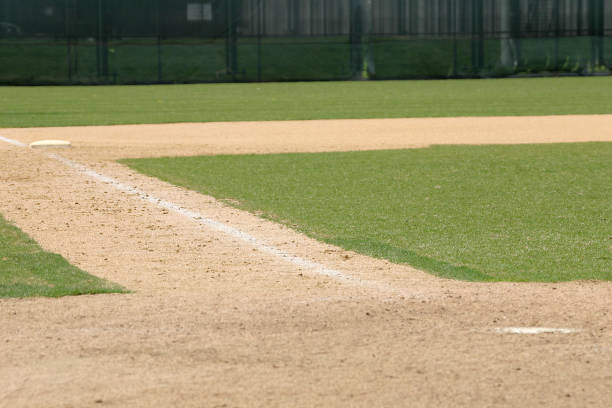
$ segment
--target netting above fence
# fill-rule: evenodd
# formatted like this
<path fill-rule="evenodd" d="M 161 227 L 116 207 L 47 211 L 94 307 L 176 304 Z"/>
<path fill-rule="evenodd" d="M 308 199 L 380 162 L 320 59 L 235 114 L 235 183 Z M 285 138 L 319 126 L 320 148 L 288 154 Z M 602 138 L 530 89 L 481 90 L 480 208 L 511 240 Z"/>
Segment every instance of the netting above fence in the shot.
<path fill-rule="evenodd" d="M 0 0 L 0 82 L 28 84 L 47 83 L 143 83 L 312 80 L 475 77 L 485 77 L 527 73 L 549 73 L 588 74 L 609 73 L 612 65 L 612 0 Z"/>

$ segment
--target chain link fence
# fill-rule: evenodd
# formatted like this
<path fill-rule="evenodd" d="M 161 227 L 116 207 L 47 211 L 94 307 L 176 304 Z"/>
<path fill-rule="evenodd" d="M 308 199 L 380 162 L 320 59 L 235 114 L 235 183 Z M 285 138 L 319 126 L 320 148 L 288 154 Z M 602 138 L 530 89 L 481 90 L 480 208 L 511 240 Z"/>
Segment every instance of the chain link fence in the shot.
<path fill-rule="evenodd" d="M 151 83 L 436 78 L 496 77 L 512 75 L 608 75 L 612 66 L 612 0 L 0 0 L 0 84 Z"/>

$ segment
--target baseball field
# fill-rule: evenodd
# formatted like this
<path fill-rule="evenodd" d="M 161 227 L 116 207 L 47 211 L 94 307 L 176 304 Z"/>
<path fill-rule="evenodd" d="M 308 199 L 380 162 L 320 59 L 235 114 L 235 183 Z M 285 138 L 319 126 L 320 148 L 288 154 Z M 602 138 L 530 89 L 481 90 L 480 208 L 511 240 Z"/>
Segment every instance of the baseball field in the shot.
<path fill-rule="evenodd" d="M 0 347 L 0 407 L 161 406 L 609 406 L 612 386 L 612 188 L 612 82 L 609 77 L 495 80 L 78 87 L 0 87 Z M 28 143 L 45 139 L 70 140 L 71 149 L 30 149 Z"/>

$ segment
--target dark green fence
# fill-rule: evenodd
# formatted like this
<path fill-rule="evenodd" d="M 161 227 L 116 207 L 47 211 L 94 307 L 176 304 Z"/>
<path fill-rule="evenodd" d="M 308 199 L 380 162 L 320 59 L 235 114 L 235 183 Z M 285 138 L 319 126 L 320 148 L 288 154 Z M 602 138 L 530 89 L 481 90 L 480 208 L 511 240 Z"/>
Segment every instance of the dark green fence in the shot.
<path fill-rule="evenodd" d="M 138 83 L 323 80 L 485 77 L 530 74 L 571 74 L 580 75 L 609 74 L 612 66 L 612 0 L 0 0 L 0 84 Z"/>

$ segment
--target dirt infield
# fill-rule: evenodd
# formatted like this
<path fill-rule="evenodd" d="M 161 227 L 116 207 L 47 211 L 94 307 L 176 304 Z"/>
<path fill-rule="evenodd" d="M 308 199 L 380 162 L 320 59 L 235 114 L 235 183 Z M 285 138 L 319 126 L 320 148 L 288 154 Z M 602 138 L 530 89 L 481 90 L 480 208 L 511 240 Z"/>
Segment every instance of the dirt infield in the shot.
<path fill-rule="evenodd" d="M 118 158 L 177 155 L 403 148 L 445 143 L 537 143 L 612 140 L 612 115 L 529 118 L 412 119 L 190 124 L 32 129 L 0 129 L 0 136 L 24 142 L 54 138 L 71 140 L 74 147 L 56 152 L 114 179 L 233 227 L 273 247 L 341 272 L 350 279 L 335 279 L 310 268 L 300 267 L 243 241 L 96 180 L 41 152 L 0 142 L 0 212 L 49 250 L 57 252 L 84 270 L 126 286 L 133 294 L 68 297 L 57 299 L 0 299 L 0 407 L 168 406 L 205 407 L 276 406 L 579 406 L 608 407 L 612 396 L 612 282 L 578 282 L 551 284 L 469 283 L 439 279 L 409 267 L 376 260 L 308 239 L 294 231 L 220 204 L 212 198 L 181 189 L 135 173 L 113 161 Z M 497 328 L 517 327 L 575 328 L 578 333 L 529 335 L 497 333 Z"/>

